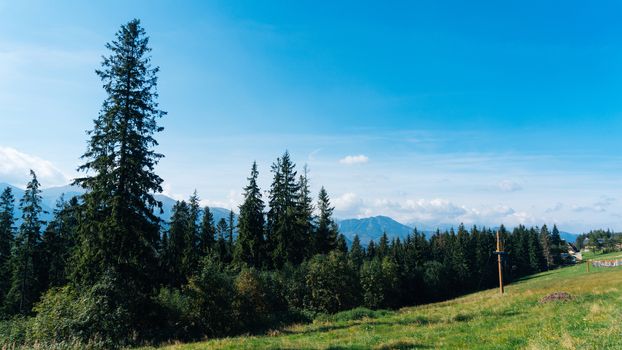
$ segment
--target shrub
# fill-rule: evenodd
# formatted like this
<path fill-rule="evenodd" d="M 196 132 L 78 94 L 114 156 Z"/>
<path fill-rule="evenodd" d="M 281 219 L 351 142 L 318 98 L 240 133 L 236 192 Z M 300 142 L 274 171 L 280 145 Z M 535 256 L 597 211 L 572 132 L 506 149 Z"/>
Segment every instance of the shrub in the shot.
<path fill-rule="evenodd" d="M 14 316 L 12 319 L 0 321 L 0 349 L 9 349 L 13 348 L 17 344 L 25 344 L 27 337 L 27 332 L 29 328 L 32 321 L 32 318 L 21 316 Z"/>
<path fill-rule="evenodd" d="M 199 322 L 199 326 L 203 333 L 209 336 L 221 336 L 229 334 L 233 328 L 232 307 L 233 298 L 235 292 L 232 279 L 224 270 L 222 264 L 210 256 L 202 260 L 200 273 L 195 277 L 191 278 L 188 284 L 184 289 L 184 293 L 190 298 L 192 304 L 189 317 Z"/>
<path fill-rule="evenodd" d="M 347 260 L 344 254 L 337 251 L 333 251 L 326 256 L 322 255 L 317 255 L 313 257 L 309 264 L 309 268 L 306 277 L 306 281 L 309 291 L 309 295 L 306 304 L 311 310 L 321 312 L 332 313 L 354 307 L 357 303 L 357 299 L 358 281 L 354 270 Z"/>
<path fill-rule="evenodd" d="M 193 309 L 194 305 L 193 301 L 189 296 L 178 289 L 162 287 L 155 298 L 155 302 L 159 307 L 160 319 L 164 321 L 161 330 L 160 340 L 185 340 L 198 339 L 202 334 L 201 323 Z"/>
<path fill-rule="evenodd" d="M 363 297 L 363 303 L 367 308 L 375 309 L 393 307 L 397 305 L 400 280 L 398 274 L 397 266 L 393 261 L 386 257 L 382 261 L 377 258 L 370 261 L 365 261 L 362 266 L 360 272 L 360 280 Z"/>
<path fill-rule="evenodd" d="M 298 266 L 294 266 L 288 262 L 278 273 L 279 284 L 282 286 L 280 290 L 282 297 L 290 310 L 303 310 L 305 301 L 308 299 L 309 293 L 306 282 L 306 278 L 308 270 L 308 263 L 305 262 Z"/>
<path fill-rule="evenodd" d="M 69 341 L 87 344 L 99 344 L 103 347 L 108 348 L 120 347 L 136 339 L 135 329 L 128 312 L 118 301 L 122 298 L 123 293 L 116 288 L 117 284 L 112 274 L 106 274 L 102 280 L 81 294 L 71 286 L 67 286 L 49 290 L 35 307 L 36 315 L 32 321 L 28 334 L 29 340 L 52 344 Z"/>

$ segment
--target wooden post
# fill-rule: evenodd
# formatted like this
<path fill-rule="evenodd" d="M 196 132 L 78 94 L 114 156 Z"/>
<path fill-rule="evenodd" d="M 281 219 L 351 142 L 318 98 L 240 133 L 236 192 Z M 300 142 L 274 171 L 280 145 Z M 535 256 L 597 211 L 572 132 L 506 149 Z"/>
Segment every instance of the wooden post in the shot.
<path fill-rule="evenodd" d="M 587 262 L 587 272 L 590 272 L 590 263 L 589 259 L 585 262 Z"/>
<path fill-rule="evenodd" d="M 501 253 L 502 253 L 499 234 L 499 233 L 498 229 L 496 233 L 497 245 L 497 250 L 498 264 L 499 284 L 499 288 L 500 294 L 504 294 L 503 278 L 502 273 L 502 260 Z"/>

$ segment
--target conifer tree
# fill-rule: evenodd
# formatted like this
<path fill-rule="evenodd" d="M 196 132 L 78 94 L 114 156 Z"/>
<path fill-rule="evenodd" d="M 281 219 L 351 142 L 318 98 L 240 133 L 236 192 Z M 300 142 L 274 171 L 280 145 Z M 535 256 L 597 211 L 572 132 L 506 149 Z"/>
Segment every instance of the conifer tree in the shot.
<path fill-rule="evenodd" d="M 303 259 L 311 257 L 314 253 L 313 231 L 315 230 L 314 223 L 314 209 L 312 196 L 311 196 L 308 173 L 308 168 L 306 164 L 303 168 L 303 173 L 299 177 L 299 188 L 297 208 L 297 229 L 300 242 L 298 243 L 302 246 L 301 252 L 303 255 Z"/>
<path fill-rule="evenodd" d="M 539 237 L 543 252 L 546 263 L 546 269 L 550 269 L 554 266 L 553 255 L 551 249 L 551 235 L 546 224 L 544 224 L 540 231 Z"/>
<path fill-rule="evenodd" d="M 298 209 L 300 185 L 296 180 L 296 176 L 295 165 L 292 161 L 287 150 L 272 166 L 272 171 L 274 175 L 270 191 L 269 204 L 269 209 L 267 217 L 267 241 L 272 260 L 273 267 L 281 268 L 287 261 L 297 265 L 303 261 L 307 247 L 304 234 L 300 228 L 299 213 Z"/>
<path fill-rule="evenodd" d="M 221 262 L 229 263 L 229 253 L 225 236 L 228 234 L 229 228 L 227 222 L 225 218 L 221 218 L 218 222 L 216 226 L 217 241 L 216 246 L 217 244 L 217 254 Z"/>
<path fill-rule="evenodd" d="M 38 299 L 41 292 L 41 264 L 39 251 L 41 243 L 41 229 L 44 222 L 39 218 L 43 211 L 41 206 L 40 185 L 34 172 L 31 169 L 30 174 L 32 178 L 28 184 L 23 197 L 20 201 L 20 209 L 22 212 L 22 222 L 19 229 L 15 244 L 15 252 L 11 258 L 12 271 L 11 286 L 7 296 L 7 303 L 12 311 L 17 313 L 26 314 L 30 313 L 33 305 Z"/>
<path fill-rule="evenodd" d="M 346 254 L 348 253 L 348 250 L 346 238 L 343 234 L 339 234 L 337 237 L 337 240 L 335 250 L 345 255 Z"/>
<path fill-rule="evenodd" d="M 319 214 L 315 236 L 315 242 L 316 252 L 320 254 L 326 254 L 330 251 L 336 248 L 338 232 L 337 226 L 332 217 L 334 207 L 331 207 L 329 196 L 324 187 L 321 187 L 318 197 L 318 204 Z"/>
<path fill-rule="evenodd" d="M 199 200 L 200 202 L 196 189 L 188 200 L 188 206 L 189 212 L 188 221 L 189 219 L 188 228 L 188 238 L 189 242 L 187 247 L 188 251 L 187 255 L 189 256 L 190 263 L 193 269 L 196 269 L 199 259 L 200 254 L 199 249 L 199 237 L 200 233 L 199 218 L 201 210 Z"/>
<path fill-rule="evenodd" d="M 54 210 L 54 216 L 51 222 L 47 226 L 43 233 L 41 247 L 42 261 L 44 265 L 41 267 L 45 270 L 42 275 L 43 280 L 41 282 L 44 289 L 63 286 L 67 281 L 67 276 L 66 272 L 68 260 L 71 252 L 74 232 L 77 227 L 77 223 L 72 221 L 70 208 L 70 204 L 65 201 L 63 196 L 61 195 Z"/>
<path fill-rule="evenodd" d="M 365 252 L 362 247 L 360 241 L 359 236 L 355 235 L 353 239 L 351 247 L 349 252 L 348 257 L 352 263 L 356 271 L 360 268 L 365 258 Z"/>
<path fill-rule="evenodd" d="M 0 316 L 2 313 L 3 305 L 10 286 L 11 276 L 11 267 L 9 263 L 11 258 L 11 251 L 13 244 L 15 232 L 14 203 L 14 197 L 10 187 L 6 187 L 3 191 L 0 197 Z"/>
<path fill-rule="evenodd" d="M 234 261 L 239 264 L 243 263 L 256 268 L 261 267 L 264 262 L 263 250 L 265 245 L 264 240 L 264 227 L 265 223 L 264 214 L 264 204 L 260 189 L 257 183 L 258 173 L 256 161 L 253 163 L 250 176 L 248 179 L 249 183 L 244 189 L 244 201 L 240 207 L 238 222 L 238 238 L 235 246 L 234 257 Z"/>
<path fill-rule="evenodd" d="M 551 233 L 550 244 L 551 244 L 550 248 L 553 260 L 555 266 L 559 266 L 561 263 L 561 254 L 563 250 L 562 247 L 562 242 L 560 234 L 558 229 L 556 225 L 554 225 Z"/>
<path fill-rule="evenodd" d="M 383 234 L 380 239 L 378 245 L 377 252 L 377 256 L 381 258 L 381 259 L 387 256 L 388 256 L 389 250 L 389 243 L 388 236 L 386 232 L 383 232 Z"/>
<path fill-rule="evenodd" d="M 377 251 L 375 242 L 372 240 L 370 240 L 366 249 L 366 253 L 367 259 L 370 260 L 377 256 Z"/>
<path fill-rule="evenodd" d="M 167 113 L 160 110 L 157 101 L 157 73 L 160 68 L 152 66 L 150 54 L 149 40 L 139 20 L 135 19 L 120 27 L 114 40 L 106 45 L 110 53 L 102 59 L 101 69 L 96 71 L 102 82 L 107 95 L 98 117 L 94 121 L 86 151 L 82 157 L 86 162 L 78 169 L 86 173 L 84 177 L 78 178 L 73 182 L 87 190 L 83 196 L 85 217 L 80 228 L 79 247 L 72 279 L 81 290 L 94 286 L 99 281 L 104 281 L 111 294 L 116 295 L 110 307 L 116 307 L 128 313 L 127 331 L 138 329 L 146 307 L 151 304 L 152 296 L 156 286 L 157 267 L 156 252 L 159 240 L 159 219 L 153 211 L 162 207 L 153 195 L 162 191 L 162 179 L 156 174 L 154 168 L 163 156 L 153 150 L 158 144 L 154 136 L 164 128 L 158 126 L 158 119 Z"/>
<path fill-rule="evenodd" d="M 201 256 L 203 257 L 207 255 L 211 249 L 213 249 L 215 242 L 215 236 L 216 232 L 213 215 L 207 205 L 203 210 L 203 215 L 200 227 L 199 242 L 199 251 Z"/>
<path fill-rule="evenodd" d="M 228 250 L 231 255 L 233 254 L 233 238 L 235 227 L 235 225 L 234 214 L 232 210 L 229 211 L 228 220 L 228 238 L 227 240 Z"/>
<path fill-rule="evenodd" d="M 170 273 L 169 280 L 173 285 L 178 287 L 185 284 L 194 271 L 194 265 L 195 261 L 193 256 L 192 241 L 192 234 L 190 225 L 191 221 L 191 217 L 190 208 L 185 201 L 177 201 L 173 207 L 169 230 L 168 232 L 166 252 L 167 267 Z"/>

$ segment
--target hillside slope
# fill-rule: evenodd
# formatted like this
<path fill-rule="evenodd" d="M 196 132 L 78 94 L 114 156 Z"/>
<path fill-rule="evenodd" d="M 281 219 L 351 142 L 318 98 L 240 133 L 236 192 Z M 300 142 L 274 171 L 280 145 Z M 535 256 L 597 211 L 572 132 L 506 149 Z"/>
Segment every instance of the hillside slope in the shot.
<path fill-rule="evenodd" d="M 532 276 L 507 287 L 505 295 L 500 296 L 496 289 L 476 293 L 449 301 L 387 312 L 367 313 L 370 317 L 356 318 L 354 312 L 346 312 L 332 316 L 329 321 L 316 321 L 312 324 L 291 326 L 283 330 L 271 332 L 269 336 L 237 337 L 183 345 L 173 345 L 164 348 L 169 350 L 222 349 L 424 349 L 432 348 L 455 349 L 622 349 L 622 268 L 594 269 L 587 274 L 584 264 Z M 572 301 L 539 304 L 541 298 L 557 291 L 566 291 L 575 297 Z"/>

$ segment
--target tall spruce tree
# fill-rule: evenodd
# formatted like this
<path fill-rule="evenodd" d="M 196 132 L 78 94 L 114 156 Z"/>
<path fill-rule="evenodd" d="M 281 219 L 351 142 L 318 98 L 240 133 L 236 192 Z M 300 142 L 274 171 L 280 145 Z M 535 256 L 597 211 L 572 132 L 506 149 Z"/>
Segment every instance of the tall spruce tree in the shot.
<path fill-rule="evenodd" d="M 228 216 L 228 231 L 227 244 L 228 248 L 227 248 L 231 256 L 233 255 L 233 249 L 234 239 L 233 239 L 235 228 L 235 216 L 232 209 L 231 211 L 230 209 Z"/>
<path fill-rule="evenodd" d="M 234 261 L 239 264 L 243 263 L 253 267 L 261 267 L 263 263 L 264 235 L 264 227 L 265 223 L 264 214 L 264 204 L 260 189 L 257 183 L 258 173 L 256 162 L 253 162 L 248 184 L 244 189 L 244 201 L 240 207 L 238 222 L 238 237 L 235 248 L 234 255 Z"/>
<path fill-rule="evenodd" d="M 10 287 L 11 277 L 11 266 L 10 268 L 11 251 L 13 244 L 15 232 L 14 201 L 15 200 L 10 187 L 6 187 L 3 191 L 0 197 L 0 316 L 1 316 L 6 296 Z"/>
<path fill-rule="evenodd" d="M 297 172 L 288 152 L 286 151 L 272 166 L 272 171 L 274 175 L 272 184 L 270 189 L 269 206 L 270 207 L 267 217 L 267 241 L 272 261 L 274 267 L 281 268 L 287 261 L 297 265 L 302 262 L 307 248 L 304 233 L 301 231 L 299 223 L 299 213 L 298 209 L 300 184 L 296 180 Z"/>
<path fill-rule="evenodd" d="M 355 235 L 352 241 L 351 249 L 348 254 L 348 257 L 356 271 L 358 271 L 363 263 L 365 259 L 365 251 L 361 245 L 359 236 Z"/>
<path fill-rule="evenodd" d="M 102 59 L 101 69 L 96 71 L 102 82 L 107 96 L 91 131 L 86 151 L 82 157 L 86 162 L 78 169 L 86 173 L 85 177 L 78 178 L 73 182 L 87 190 L 83 196 L 85 217 L 80 230 L 75 270 L 72 275 L 75 283 L 81 289 L 88 288 L 103 280 L 111 295 L 116 295 L 111 299 L 110 306 L 128 313 L 127 331 L 138 330 L 142 321 L 146 306 L 150 304 L 156 281 L 156 250 L 159 239 L 159 219 L 153 211 L 162 206 L 152 194 L 161 192 L 162 179 L 153 170 L 163 156 L 153 150 L 158 144 L 154 136 L 163 129 L 156 121 L 167 113 L 160 110 L 157 101 L 157 73 L 160 68 L 152 66 L 150 54 L 149 40 L 139 20 L 135 19 L 120 27 L 114 40 L 106 45 L 110 53 Z"/>
<path fill-rule="evenodd" d="M 317 222 L 317 227 L 315 231 L 315 247 L 317 253 L 322 254 L 326 254 L 336 248 L 338 232 L 337 226 L 332 218 L 334 207 L 331 207 L 329 196 L 324 187 L 321 187 L 318 197 L 318 206 L 319 214 Z"/>
<path fill-rule="evenodd" d="M 66 269 L 71 247 L 70 236 L 71 238 L 73 228 L 68 221 L 67 214 L 69 205 L 65 200 L 62 194 L 56 204 L 53 214 L 53 219 L 49 223 L 43 233 L 41 246 L 41 250 L 44 273 L 42 275 L 43 280 L 41 282 L 44 289 L 51 287 L 59 287 L 65 284 L 67 281 Z"/>
<path fill-rule="evenodd" d="M 546 263 L 546 269 L 551 269 L 554 265 L 553 256 L 551 250 L 551 235 L 546 224 L 544 224 L 540 231 L 539 237 L 543 252 Z"/>
<path fill-rule="evenodd" d="M 203 257 L 207 255 L 213 249 L 215 242 L 215 238 L 216 230 L 214 222 L 214 217 L 207 205 L 203 210 L 203 215 L 200 227 L 199 242 L 199 248 L 200 256 Z"/>
<path fill-rule="evenodd" d="M 40 215 L 44 212 L 41 206 L 42 200 L 40 186 L 35 173 L 31 169 L 30 174 L 33 178 L 28 183 L 23 197 L 20 201 L 20 209 L 22 212 L 22 220 L 15 243 L 15 251 L 11 259 L 12 271 L 11 286 L 7 296 L 7 303 L 11 311 L 16 313 L 27 314 L 31 312 L 32 307 L 39 297 L 41 292 L 41 276 L 42 266 L 39 253 L 41 242 L 41 230 L 42 226 L 45 222 L 40 219 Z"/>
<path fill-rule="evenodd" d="M 167 246 L 165 252 L 166 267 L 169 271 L 169 280 L 172 285 L 178 287 L 185 284 L 194 271 L 194 263 L 196 262 L 193 255 L 192 238 L 192 234 L 190 225 L 191 219 L 191 215 L 189 205 L 184 201 L 177 201 L 173 208 L 167 238 Z"/>
<path fill-rule="evenodd" d="M 216 244 L 217 248 L 216 251 L 219 258 L 221 262 L 228 263 L 230 259 L 227 241 L 225 236 L 228 234 L 229 228 L 227 222 L 225 218 L 221 218 L 218 222 L 216 226 L 217 241 Z"/>
<path fill-rule="evenodd" d="M 199 259 L 200 254 L 199 249 L 200 223 L 199 221 L 201 209 L 200 207 L 199 198 L 196 189 L 188 200 L 189 217 L 188 218 L 189 221 L 188 226 L 188 238 L 189 242 L 188 247 L 189 251 L 188 252 L 191 262 L 192 269 L 194 270 L 197 266 Z"/>
<path fill-rule="evenodd" d="M 550 249 L 553 260 L 555 266 L 559 266 L 561 263 L 561 254 L 563 251 L 562 242 L 561 238 L 560 233 L 556 225 L 554 224 L 551 234 L 550 243 Z"/>
<path fill-rule="evenodd" d="M 303 248 L 304 258 L 310 258 L 314 253 L 313 235 L 314 227 L 314 208 L 310 188 L 308 172 L 309 172 L 307 165 L 303 166 L 303 174 L 300 175 L 299 180 L 299 189 L 297 210 L 298 214 L 297 229 L 299 230 L 300 242 Z"/>
<path fill-rule="evenodd" d="M 199 236 L 199 253 L 201 257 L 208 255 L 212 250 L 216 241 L 216 227 L 214 223 L 214 215 L 207 205 L 203 210 L 203 217 L 201 220 L 201 226 Z"/>

